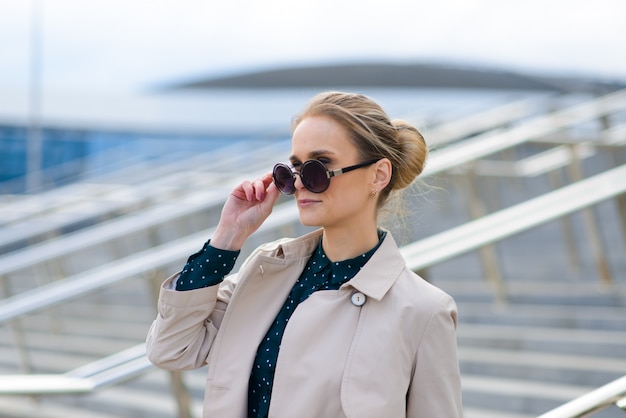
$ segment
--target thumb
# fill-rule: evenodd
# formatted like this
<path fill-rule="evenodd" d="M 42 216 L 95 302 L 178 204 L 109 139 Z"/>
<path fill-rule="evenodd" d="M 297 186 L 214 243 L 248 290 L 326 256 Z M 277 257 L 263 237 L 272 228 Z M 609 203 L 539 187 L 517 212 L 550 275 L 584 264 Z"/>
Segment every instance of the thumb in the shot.
<path fill-rule="evenodd" d="M 264 199 L 261 204 L 264 210 L 270 213 L 278 198 L 280 194 L 280 192 L 277 188 L 273 182 L 271 182 L 266 190 L 266 195 Z"/>

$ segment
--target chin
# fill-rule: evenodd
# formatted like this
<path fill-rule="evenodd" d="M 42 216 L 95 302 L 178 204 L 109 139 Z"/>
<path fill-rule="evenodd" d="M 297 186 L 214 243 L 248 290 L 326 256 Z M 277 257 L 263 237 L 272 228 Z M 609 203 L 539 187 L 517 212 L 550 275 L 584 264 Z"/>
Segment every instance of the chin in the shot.
<path fill-rule="evenodd" d="M 306 219 L 300 218 L 300 222 L 303 226 L 312 227 L 317 227 L 322 226 L 317 222 L 313 222 Z"/>
<path fill-rule="evenodd" d="M 322 226 L 322 223 L 318 217 L 312 216 L 309 214 L 303 214 L 301 211 L 299 216 L 301 224 L 308 227 L 318 227 Z"/>

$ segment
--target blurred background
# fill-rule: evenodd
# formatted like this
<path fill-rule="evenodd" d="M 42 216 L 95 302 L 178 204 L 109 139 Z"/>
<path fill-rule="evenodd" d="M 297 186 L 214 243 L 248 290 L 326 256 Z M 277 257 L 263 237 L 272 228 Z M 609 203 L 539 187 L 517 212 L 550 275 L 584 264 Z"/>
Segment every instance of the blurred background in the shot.
<path fill-rule="evenodd" d="M 136 157 L 163 152 L 205 149 L 226 136 L 238 138 L 288 132 L 289 121 L 311 95 L 326 88 L 340 88 L 365 92 L 379 99 L 393 117 L 411 116 L 427 124 L 492 105 L 495 101 L 544 92 L 559 79 L 541 83 L 516 84 L 516 78 L 565 77 L 619 84 L 626 83 L 626 36 L 623 23 L 626 7 L 620 0 L 498 2 L 494 0 L 421 2 L 397 0 L 387 2 L 315 1 L 292 2 L 276 0 L 260 3 L 244 1 L 90 1 L 2 0 L 0 18 L 0 124 L 2 131 L 0 182 L 23 176 L 26 170 L 65 165 L 66 175 L 75 174 L 66 164 L 76 158 L 100 154 L 98 165 L 106 164 L 106 152 L 126 146 L 124 153 Z M 309 85 L 305 77 L 294 83 L 232 83 L 226 87 L 177 89 L 181 84 L 271 70 L 349 64 L 431 65 L 468 71 L 438 82 L 429 74 L 418 74 L 401 86 L 384 85 L 394 74 L 381 73 L 376 80 L 347 83 L 333 78 L 332 72 Z M 511 78 L 499 84 L 472 84 L 473 71 L 498 71 Z M 43 144 L 37 144 L 38 134 L 31 132 L 31 149 L 25 148 L 25 132 L 14 129 L 29 126 L 43 128 Z M 164 136 L 178 141 L 155 141 L 146 136 Z M 42 180 L 32 179 L 30 187 L 41 187 Z M 60 177 L 48 169 L 47 181 Z"/>
<path fill-rule="evenodd" d="M 626 36 L 626 2 L 621 0 L 433 1 L 399 0 L 234 1 L 167 0 L 0 0 L 0 417 L 90 418 L 199 416 L 207 370 L 173 373 L 155 369 L 145 360 L 143 341 L 156 311 L 156 290 L 163 279 L 176 271 L 210 237 L 225 197 L 240 180 L 260 175 L 290 154 L 290 121 L 319 90 L 338 89 L 369 94 L 394 118 L 405 118 L 420 128 L 432 150 L 423 181 L 407 189 L 405 217 L 393 211 L 380 222 L 394 232 L 410 267 L 454 297 L 459 307 L 459 353 L 466 418 L 532 418 L 626 375 Z M 281 198 L 269 220 L 247 243 L 238 263 L 260 242 L 305 233 L 292 200 Z M 612 400 L 597 418 L 624 417 Z M 616 389 L 626 395 L 626 380 Z"/>

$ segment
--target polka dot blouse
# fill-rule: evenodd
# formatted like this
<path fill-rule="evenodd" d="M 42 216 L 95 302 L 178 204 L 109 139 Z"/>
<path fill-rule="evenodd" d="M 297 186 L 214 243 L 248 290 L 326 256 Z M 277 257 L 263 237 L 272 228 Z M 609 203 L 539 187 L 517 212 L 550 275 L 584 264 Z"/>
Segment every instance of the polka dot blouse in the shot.
<path fill-rule="evenodd" d="M 205 243 L 202 249 L 189 257 L 176 283 L 176 290 L 193 290 L 219 284 L 224 278 L 233 268 L 240 252 L 217 249 L 209 245 L 210 241 Z"/>
<path fill-rule="evenodd" d="M 355 258 L 338 262 L 331 262 L 326 256 L 320 242 L 288 296 L 277 316 L 259 345 L 249 380 L 248 395 L 248 417 L 265 418 L 268 414 L 275 369 L 282 337 L 289 320 L 298 305 L 309 297 L 312 293 L 322 290 L 337 290 L 344 283 L 353 278 L 375 252 L 384 238 L 385 232 L 379 230 L 379 243 L 371 250 Z M 176 290 L 188 290 L 218 284 L 231 270 L 226 271 L 227 266 L 232 269 L 239 253 L 215 249 L 206 243 L 204 248 L 189 259 L 177 283 Z"/>

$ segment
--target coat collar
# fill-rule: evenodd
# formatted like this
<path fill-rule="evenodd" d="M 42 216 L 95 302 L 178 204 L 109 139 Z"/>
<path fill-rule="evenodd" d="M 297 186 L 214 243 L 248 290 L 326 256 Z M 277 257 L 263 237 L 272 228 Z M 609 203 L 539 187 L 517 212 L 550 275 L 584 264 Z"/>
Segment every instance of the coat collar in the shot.
<path fill-rule="evenodd" d="M 406 264 L 394 240 L 388 230 L 386 236 L 377 251 L 373 254 L 371 258 L 359 272 L 355 276 L 355 277 L 342 286 L 342 288 L 350 286 L 370 297 L 380 301 L 396 281 L 405 268 Z"/>
<path fill-rule="evenodd" d="M 341 288 L 351 287 L 376 300 L 381 300 L 397 279 L 405 268 L 406 264 L 392 235 L 388 230 L 386 236 L 378 249 L 360 271 L 350 280 L 344 284 Z M 265 249 L 272 252 L 272 257 L 282 258 L 286 261 L 310 257 L 316 249 L 322 234 L 323 230 L 319 229 L 295 239 L 283 239 L 267 245 Z"/>

